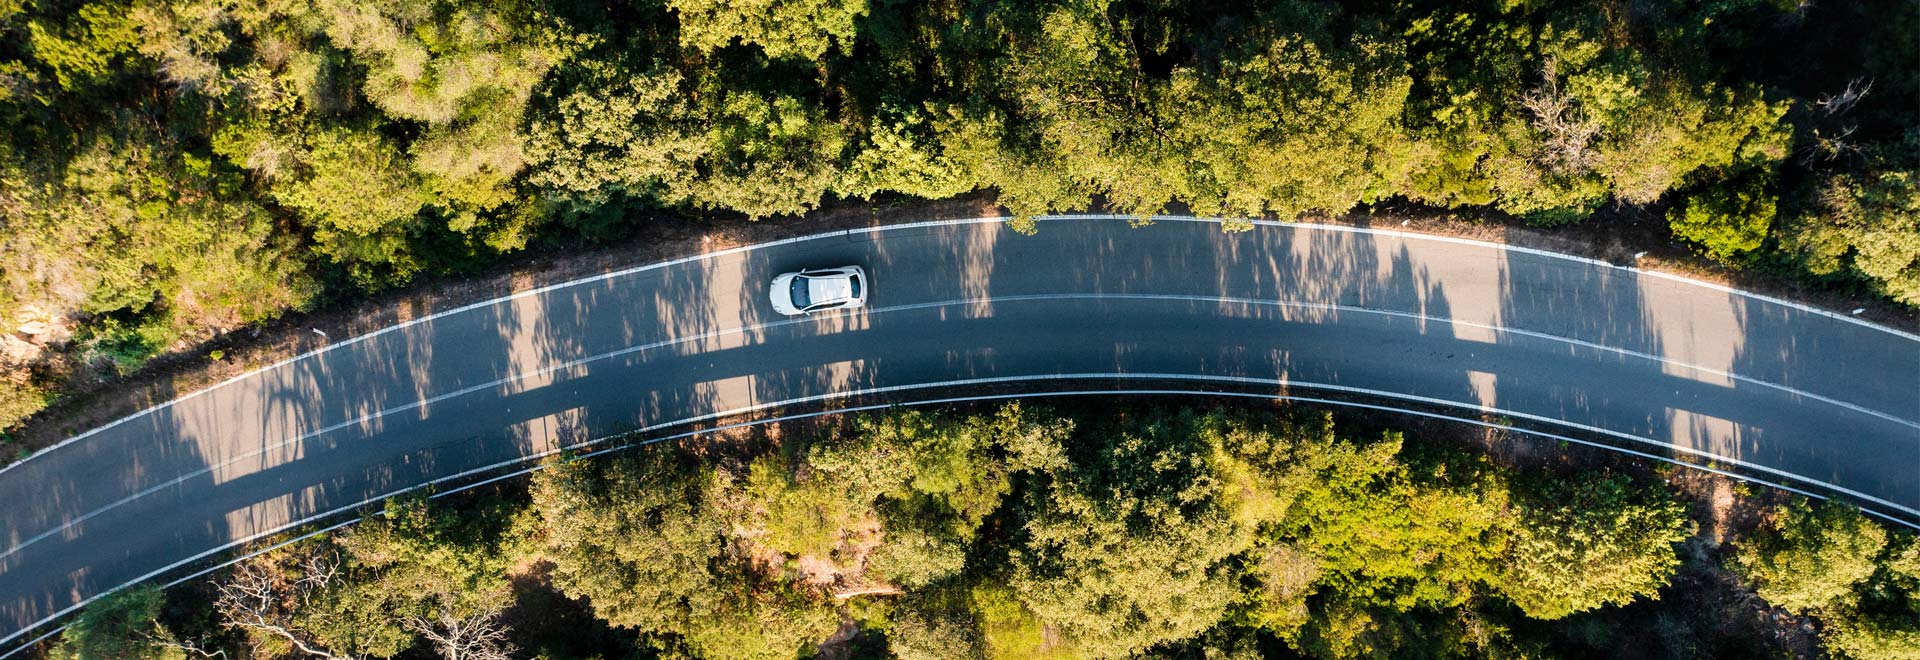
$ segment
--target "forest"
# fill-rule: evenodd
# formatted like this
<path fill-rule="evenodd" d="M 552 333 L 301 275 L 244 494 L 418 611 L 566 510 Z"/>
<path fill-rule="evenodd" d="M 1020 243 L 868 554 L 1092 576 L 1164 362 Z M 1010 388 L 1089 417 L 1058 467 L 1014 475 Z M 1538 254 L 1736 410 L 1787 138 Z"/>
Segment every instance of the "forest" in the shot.
<path fill-rule="evenodd" d="M 1168 209 L 1227 218 L 1337 216 L 1395 203 L 1551 227 L 1650 218 L 1713 262 L 1920 305 L 1920 120 L 1920 6 L 1910 0 L 1816 3 L 1787 0 L 1188 1 L 1148 0 L 668 0 L 616 3 L 522 0 L 0 0 L 0 318 L 14 325 L 0 340 L 0 431 L 41 409 L 75 379 L 130 375 L 153 357 L 209 336 L 438 275 L 467 274 L 521 250 L 554 250 L 641 234 L 649 223 L 724 218 L 797 218 L 823 205 L 987 194 L 1014 218 L 1091 207 L 1144 216 Z"/>
<path fill-rule="evenodd" d="M 50 659 L 309 658 L 699 658 L 712 660 L 1049 658 L 1782 657 L 1788 652 L 1760 632 L 1723 629 L 1687 613 L 1715 607 L 1674 586 L 1680 571 L 1731 576 L 1742 598 L 1819 622 L 1819 647 L 1837 658 L 1892 659 L 1920 655 L 1920 544 L 1841 504 L 1780 497 L 1754 531 L 1708 552 L 1696 513 L 1660 479 L 1602 470 L 1511 469 L 1454 444 L 1413 442 L 1397 431 L 1351 433 L 1326 414 L 1294 409 L 1180 409 L 1131 405 L 1072 413 L 1015 403 L 971 412 L 905 409 L 753 437 L 640 447 L 596 458 L 559 460 L 521 486 L 451 504 L 404 497 L 348 530 L 275 550 L 222 572 L 206 584 L 127 590 L 92 606 L 66 629 Z"/>

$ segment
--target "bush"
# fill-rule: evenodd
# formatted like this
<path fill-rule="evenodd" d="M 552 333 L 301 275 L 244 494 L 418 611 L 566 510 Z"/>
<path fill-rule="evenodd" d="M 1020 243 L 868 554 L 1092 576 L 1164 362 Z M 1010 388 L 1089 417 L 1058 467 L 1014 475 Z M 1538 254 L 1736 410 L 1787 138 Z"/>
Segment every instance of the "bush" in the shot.
<path fill-rule="evenodd" d="M 1761 247 L 1776 213 L 1775 198 L 1765 180 L 1750 176 L 1744 181 L 1719 184 L 1676 205 L 1667 213 L 1670 229 L 1674 235 L 1697 244 L 1705 255 L 1717 261 L 1729 263 L 1748 253 Z"/>
<path fill-rule="evenodd" d="M 52 401 L 55 396 L 30 382 L 5 379 L 0 379 L 0 431 L 11 430 L 28 417 L 42 409 Z"/>
<path fill-rule="evenodd" d="M 82 329 L 78 338 L 84 349 L 85 359 L 90 362 L 104 360 L 122 377 L 134 373 L 178 339 L 177 332 L 166 319 L 145 319 L 129 323 L 112 317 L 104 317 Z"/>

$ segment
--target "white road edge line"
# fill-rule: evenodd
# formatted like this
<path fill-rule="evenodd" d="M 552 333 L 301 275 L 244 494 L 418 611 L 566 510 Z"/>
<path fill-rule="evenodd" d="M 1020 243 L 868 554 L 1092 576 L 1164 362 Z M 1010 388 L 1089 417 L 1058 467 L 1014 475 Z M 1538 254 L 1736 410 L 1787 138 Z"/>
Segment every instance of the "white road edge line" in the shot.
<path fill-rule="evenodd" d="M 452 475 L 307 517 L 200 554 L 156 570 L 41 619 L 0 640 L 3 645 L 45 623 L 60 618 L 114 592 L 223 551 L 303 525 L 447 481 L 513 465 L 535 462 L 531 467 L 429 495 L 435 499 L 544 469 L 547 464 L 538 462 L 547 457 L 658 429 L 797 404 L 889 392 L 994 383 L 1105 378 L 1155 380 L 1215 380 L 1262 381 L 1232 377 L 1199 377 L 1164 374 L 1055 374 L 1019 377 L 975 379 L 868 389 L 783 400 L 694 417 L 585 441 L 559 450 L 553 450 Z M 1138 390 L 1079 390 L 941 398 L 899 403 L 875 404 L 747 421 L 596 450 L 576 457 L 583 459 L 615 451 L 738 428 L 830 415 L 849 414 L 896 407 L 1057 396 L 1113 395 L 1194 395 L 1283 400 L 1369 409 L 1472 424 L 1609 450 L 1757 483 L 1816 499 L 1830 499 L 1823 495 L 1724 470 L 1601 443 L 1476 419 L 1380 405 L 1291 395 L 1168 389 Z M 223 562 L 167 583 L 164 587 L 172 587 L 252 557 L 360 522 L 363 518 L 350 519 Z M 1863 507 L 1865 513 L 1919 530 L 1920 525 Z M 1264 384 L 1315 389 L 1320 385 L 1266 378 Z M 58 632 L 52 631 L 31 642 L 0 654 L 2 660 Z M 1375 397 L 1416 400 L 1421 398 L 1374 391 Z M 1467 405 L 1439 402 L 1446 407 L 1474 409 Z M 1662 444 L 1652 440 L 1621 435 L 1632 440 Z M 1581 428 L 1577 425 L 1540 418 L 1547 422 Z M 1366 393 L 1370 391 L 1357 388 L 1331 388 Z M 1480 406 L 1480 412 L 1508 413 Z"/>
<path fill-rule="evenodd" d="M 996 223 L 1010 221 L 1005 215 L 974 218 L 916 222 L 822 233 L 746 245 L 619 270 L 588 277 L 551 284 L 442 311 L 332 343 L 238 375 L 174 399 L 147 408 L 35 452 L 31 457 L 0 467 L 0 474 L 39 456 L 128 421 L 186 401 L 252 376 L 405 328 L 455 314 L 552 291 L 702 260 L 715 259 L 788 244 L 848 236 L 858 233 L 872 234 L 921 228 Z M 1614 264 L 1591 258 L 1493 242 L 1379 228 L 1264 220 L 1235 220 L 1259 226 L 1374 235 L 1475 246 L 1572 261 L 1689 284 L 1796 309 L 1920 342 L 1919 335 L 1803 304 L 1686 277 Z M 1138 217 L 1107 214 L 1061 214 L 1035 218 L 1035 222 L 1102 220 L 1137 221 Z M 1228 219 L 1200 217 L 1156 215 L 1152 221 L 1224 224 Z"/>
<path fill-rule="evenodd" d="M 1370 314 L 1442 324 L 1467 326 L 1562 343 L 1659 363 L 1754 384 L 1920 429 L 1920 423 L 1821 395 L 1712 368 L 1666 359 L 1659 356 L 1538 332 L 1413 313 L 1324 303 L 1209 296 L 1157 294 L 1035 294 L 928 302 L 866 309 L 867 315 L 932 308 L 1018 302 L 1076 300 L 1140 300 L 1228 304 L 1309 309 Z M 692 336 L 650 343 L 571 360 L 530 372 L 521 373 L 372 412 L 246 452 L 146 488 L 20 541 L 0 554 L 0 562 L 31 545 L 68 530 L 120 506 L 234 464 L 303 441 L 352 426 L 365 424 L 384 416 L 421 408 L 446 400 L 607 359 L 685 343 L 696 342 L 731 335 L 753 333 L 770 328 L 814 322 L 811 318 L 798 318 L 718 330 Z"/>

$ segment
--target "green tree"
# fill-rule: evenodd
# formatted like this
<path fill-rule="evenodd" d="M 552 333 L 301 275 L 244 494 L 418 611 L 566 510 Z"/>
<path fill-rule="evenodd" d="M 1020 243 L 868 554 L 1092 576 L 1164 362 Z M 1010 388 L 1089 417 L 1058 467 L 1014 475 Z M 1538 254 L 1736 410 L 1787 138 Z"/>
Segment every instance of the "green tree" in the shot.
<path fill-rule="evenodd" d="M 1161 643 L 1195 636 L 1218 622 L 1239 593 L 1229 559 L 1246 549 L 1252 534 L 1227 511 L 1205 449 L 1190 441 L 1195 415 L 1150 414 L 1147 418 L 1082 432 L 1076 440 L 1089 448 L 1073 465 L 1052 474 L 1046 487 L 1032 490 L 1018 544 L 1011 551 L 1012 576 L 1008 583 L 1023 604 L 1083 657 L 1125 657 Z"/>
<path fill-rule="evenodd" d="M 981 185 L 970 170 L 946 154 L 934 131 L 932 118 L 925 112 L 910 108 L 889 107 L 876 114 L 866 133 L 866 143 L 855 146 L 853 159 L 835 187 L 836 192 L 855 197 L 869 197 L 883 191 L 930 199 L 945 198 L 971 191 Z"/>
<path fill-rule="evenodd" d="M 1696 52 L 1649 53 L 1607 36 L 1633 30 L 1622 16 L 1579 4 L 1514 4 L 1471 6 L 1411 1 L 1397 8 L 1395 20 L 1406 27 L 1408 53 L 1416 83 L 1410 96 L 1408 126 L 1415 142 L 1398 152 L 1408 167 L 1409 196 L 1448 205 L 1488 204 L 1546 225 L 1582 220 L 1609 197 L 1633 204 L 1650 203 L 1698 173 L 1716 170 L 1741 171 L 1783 160 L 1792 134 L 1781 120 L 1788 104 L 1769 100 L 1758 86 L 1728 87 L 1667 71 L 1668 62 L 1687 62 Z"/>
<path fill-rule="evenodd" d="M 679 632 L 699 657 L 715 660 L 788 660 L 818 646 L 839 627 L 839 618 L 834 610 L 821 604 L 812 596 L 783 585 L 758 583 L 751 579 L 724 590 L 730 596 L 719 610 L 697 613 Z"/>
<path fill-rule="evenodd" d="M 1890 543 L 1880 558 L 1878 571 L 1855 591 L 1857 598 L 1854 602 L 1838 604 L 1820 612 L 1825 627 L 1821 635 L 1823 646 L 1838 656 L 1863 660 L 1910 660 L 1920 657 L 1920 542 L 1903 533 Z"/>
<path fill-rule="evenodd" d="M 90 605 L 68 625 L 50 655 L 55 658 L 69 658 L 73 660 L 182 660 L 187 655 L 170 632 L 157 621 L 166 597 L 157 585 L 148 584 L 127 588 L 103 597 Z"/>
<path fill-rule="evenodd" d="M 779 454 L 760 457 L 750 464 L 744 485 L 746 526 L 766 533 L 759 542 L 780 553 L 826 559 L 834 557 L 841 544 L 860 528 L 878 522 L 874 500 L 881 494 L 894 491 L 905 479 L 904 466 L 885 457 L 886 448 L 858 457 L 848 457 L 852 450 L 830 453 L 816 448 L 814 459 L 842 459 L 825 467 L 813 460 L 795 465 Z"/>
<path fill-rule="evenodd" d="M 704 506 L 710 476 L 673 451 L 645 451 L 622 457 L 613 465 L 599 466 L 584 462 L 563 462 L 537 474 L 533 487 L 533 501 L 547 532 L 548 556 L 554 563 L 554 584 L 570 595 L 588 599 L 598 616 L 614 625 L 644 630 L 671 631 L 695 613 L 716 610 L 724 595 L 715 590 L 725 570 L 724 523 Z"/>
<path fill-rule="evenodd" d="M 420 212 L 427 202 L 416 176 L 408 170 L 398 147 L 376 131 L 366 128 L 335 127 L 321 129 L 305 136 L 304 144 L 291 144 L 295 166 L 272 180 L 269 188 L 280 203 L 301 213 L 314 226 L 314 237 L 322 254 L 348 267 L 359 285 L 372 288 L 403 282 L 424 267 L 409 239 L 423 221 Z"/>
<path fill-rule="evenodd" d="M 90 3 L 79 6 L 71 20 L 65 26 L 53 25 L 41 20 L 29 21 L 27 45 L 36 61 L 51 69 L 60 87 L 67 91 L 78 91 L 107 81 L 129 68 L 124 58 L 136 50 L 140 36 L 126 6 L 115 3 Z"/>
<path fill-rule="evenodd" d="M 1885 530 L 1865 518 L 1857 509 L 1832 500 L 1815 507 L 1798 498 L 1776 510 L 1766 530 L 1739 546 L 1732 562 L 1733 568 L 1755 585 L 1760 596 L 1776 606 L 1803 612 L 1847 601 L 1857 585 L 1868 579 L 1876 570 L 1875 558 L 1888 541 Z"/>
<path fill-rule="evenodd" d="M 1402 440 L 1397 434 L 1389 434 L 1380 442 L 1333 451 L 1305 466 L 1320 482 L 1302 491 L 1279 526 L 1284 538 L 1294 538 L 1299 548 L 1320 560 L 1327 574 L 1326 584 L 1356 602 L 1403 612 L 1415 607 L 1456 606 L 1473 596 L 1476 585 L 1491 579 L 1504 552 L 1506 491 L 1496 475 L 1458 465 L 1433 467 L 1440 480 L 1416 480 L 1408 466 L 1396 458 Z"/>
<path fill-rule="evenodd" d="M 792 94 L 727 88 L 717 74 L 707 82 L 702 95 L 717 99 L 709 109 L 708 153 L 703 176 L 691 187 L 695 203 L 703 207 L 733 210 L 753 218 L 800 214 L 816 207 L 840 175 L 839 162 L 847 141 L 843 127 L 829 119 L 824 107 Z"/>
<path fill-rule="evenodd" d="M 1522 501 L 1520 517 L 1512 527 L 1504 565 L 1494 586 L 1534 619 L 1556 619 L 1608 605 L 1623 605 L 1641 597 L 1656 597 L 1681 562 L 1673 547 L 1694 532 L 1685 507 L 1662 488 L 1635 488 L 1626 477 L 1615 475 L 1585 475 L 1536 485 Z"/>
<path fill-rule="evenodd" d="M 584 83 L 557 99 L 553 110 L 536 115 L 529 130 L 527 153 L 532 166 L 528 182 L 557 198 L 576 214 L 590 213 L 618 195 L 668 205 L 688 204 L 700 159 L 706 155 L 709 145 L 684 88 L 684 75 L 662 63 L 638 73 L 604 63 L 585 66 Z"/>
<path fill-rule="evenodd" d="M 1404 139 L 1399 122 L 1411 84 L 1398 46 L 1360 33 L 1341 49 L 1326 50 L 1323 36 L 1286 34 L 1275 26 L 1255 31 L 1238 50 L 1223 58 L 1217 73 L 1183 69 L 1175 72 L 1159 114 L 1168 118 L 1168 131 L 1188 160 L 1179 196 L 1197 213 L 1257 216 L 1270 212 L 1287 219 L 1312 210 L 1338 214 L 1388 193 L 1382 183 L 1398 166 L 1392 152 Z"/>
<path fill-rule="evenodd" d="M 969 594 L 969 610 L 978 627 L 980 644 L 985 656 L 996 660 L 1030 658 L 1038 660 L 1069 660 L 1085 657 L 1071 640 L 1058 639 L 1049 634 L 1046 624 L 1017 597 L 1013 591 L 1003 584 L 986 584 L 975 587 Z"/>
<path fill-rule="evenodd" d="M 350 569 L 361 574 L 347 586 L 347 599 L 379 608 L 404 628 L 416 630 L 442 619 L 469 620 L 500 612 L 510 596 L 509 573 L 522 554 L 511 539 L 511 508 L 500 502 L 487 502 L 463 512 L 431 511 L 423 497 L 389 500 L 384 515 L 368 519 L 336 539 L 350 560 Z"/>
<path fill-rule="evenodd" d="M 842 52 L 851 53 L 857 21 L 868 12 L 867 0 L 751 0 L 735 2 L 716 0 L 668 0 L 667 4 L 678 15 L 680 43 L 691 50 L 710 51 L 736 43 L 759 45 L 769 58 L 818 59 L 838 44 Z"/>
<path fill-rule="evenodd" d="M 53 397 L 45 389 L 30 382 L 23 382 L 10 379 L 0 379 L 0 432 L 11 430 L 28 417 L 41 410 L 52 401 Z"/>
<path fill-rule="evenodd" d="M 1849 273 L 1870 283 L 1887 296 L 1907 304 L 1920 304 L 1920 164 L 1914 154 L 1920 151 L 1920 129 L 1910 130 L 1902 142 L 1877 148 L 1870 163 L 1856 171 L 1833 174 L 1823 185 L 1815 208 L 1792 219 L 1785 228 L 1783 245 L 1801 258 L 1807 270 L 1817 274 Z"/>
<path fill-rule="evenodd" d="M 963 592 L 947 590 L 908 596 L 897 609 L 887 633 L 888 648 L 899 660 L 977 660 L 985 657 L 979 633 Z"/>
<path fill-rule="evenodd" d="M 317 291 L 295 242 L 265 208 L 245 194 L 242 176 L 150 126 L 131 120 L 118 131 L 87 134 L 84 148 L 56 172 L 47 172 L 43 163 L 29 171 L 0 152 L 0 166 L 11 169 L 3 195 L 17 204 L 0 227 L 0 249 L 8 258 L 2 274 L 10 290 L 2 312 L 55 318 L 94 315 L 94 324 L 82 343 L 112 355 L 123 370 L 133 368 L 193 330 L 262 321 L 291 308 L 304 308 Z"/>
<path fill-rule="evenodd" d="M 789 659 L 801 649 L 825 639 L 837 627 L 837 618 L 818 596 L 756 570 L 729 539 L 729 519 L 716 505 L 731 499 L 712 490 L 726 486 L 696 460 L 669 447 L 625 456 L 610 464 L 562 463 L 540 473 L 534 484 L 534 507 L 543 522 L 556 585 L 572 597 L 588 599 L 598 616 L 612 625 L 680 636 L 700 657 L 736 659 Z"/>
<path fill-rule="evenodd" d="M 1131 37 L 1133 18 L 1104 0 L 1085 0 L 1011 11 L 1003 19 L 1013 24 L 1005 33 L 1010 42 L 1005 60 L 1006 90 L 1019 114 L 1004 120 L 979 112 L 968 120 L 980 126 L 957 132 L 953 152 L 969 169 L 981 172 L 998 187 L 1002 203 L 1020 217 L 1087 205 L 1093 194 L 1105 195 L 1113 208 L 1125 214 L 1151 215 L 1181 193 L 1175 146 L 1167 140 L 1153 100 L 1160 92 L 1140 67 L 1141 56 Z"/>
<path fill-rule="evenodd" d="M 407 145 L 410 169 L 420 178 L 419 189 L 440 209 L 446 227 L 501 252 L 523 248 L 539 215 L 511 205 L 517 193 L 513 181 L 525 165 L 523 118 L 534 89 L 550 70 L 571 55 L 573 38 L 530 7 L 512 3 L 432 3 L 415 0 L 385 0 L 373 2 L 320 2 L 315 10 L 331 43 L 351 53 L 356 63 L 365 68 L 364 89 L 367 99 L 392 119 L 425 123 L 425 129 Z"/>
<path fill-rule="evenodd" d="M 1822 617 L 1826 626 L 1821 635 L 1822 646 L 1836 656 L 1858 660 L 1912 660 L 1920 657 L 1920 625 L 1913 621 L 1920 615 L 1912 612 L 1894 616 L 1865 614 L 1850 608 L 1838 608 Z"/>

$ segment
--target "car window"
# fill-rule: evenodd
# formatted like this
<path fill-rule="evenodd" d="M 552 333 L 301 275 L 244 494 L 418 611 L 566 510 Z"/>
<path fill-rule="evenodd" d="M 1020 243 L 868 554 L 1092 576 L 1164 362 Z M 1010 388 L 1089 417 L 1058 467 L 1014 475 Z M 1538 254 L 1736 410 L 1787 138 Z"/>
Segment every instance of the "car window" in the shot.
<path fill-rule="evenodd" d="M 851 298 L 855 299 L 859 299 L 861 296 L 862 285 L 861 278 L 857 276 L 849 276 L 849 278 L 851 289 Z"/>
<path fill-rule="evenodd" d="M 804 309 L 810 306 L 812 302 L 809 293 L 808 278 L 797 276 L 790 281 L 790 294 L 792 305 L 798 309 Z"/>

